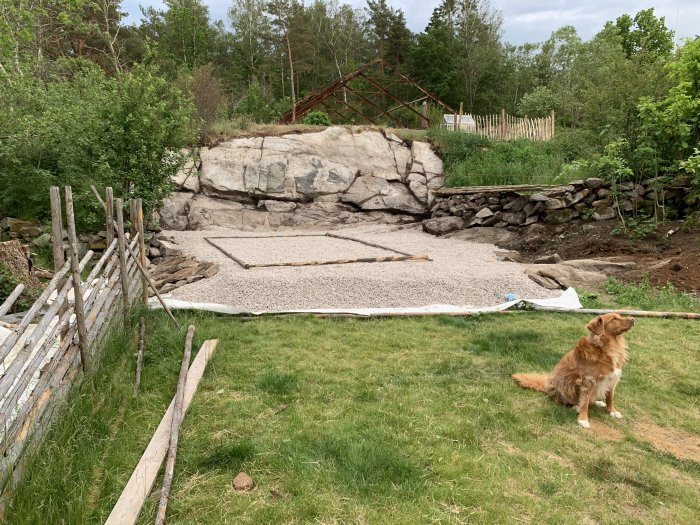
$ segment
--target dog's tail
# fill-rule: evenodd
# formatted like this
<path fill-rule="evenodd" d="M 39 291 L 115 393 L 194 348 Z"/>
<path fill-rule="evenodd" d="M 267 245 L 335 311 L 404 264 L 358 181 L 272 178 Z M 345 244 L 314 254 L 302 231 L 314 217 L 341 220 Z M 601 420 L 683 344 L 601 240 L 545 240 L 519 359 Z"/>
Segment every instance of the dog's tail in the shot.
<path fill-rule="evenodd" d="M 512 377 L 521 387 L 531 389 L 538 391 L 545 392 L 545 385 L 548 375 L 546 374 L 527 374 L 519 373 L 517 374 L 513 374 Z"/>

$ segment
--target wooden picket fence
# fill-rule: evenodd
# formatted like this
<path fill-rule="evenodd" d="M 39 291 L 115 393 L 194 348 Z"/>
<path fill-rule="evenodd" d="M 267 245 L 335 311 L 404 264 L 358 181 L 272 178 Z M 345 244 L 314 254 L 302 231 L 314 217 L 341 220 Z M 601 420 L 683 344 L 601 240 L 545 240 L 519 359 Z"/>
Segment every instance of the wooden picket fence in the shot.
<path fill-rule="evenodd" d="M 553 110 L 549 116 L 540 118 L 515 117 L 502 110 L 500 114 L 492 115 L 462 115 L 456 114 L 447 122 L 443 123 L 443 127 L 451 130 L 473 133 L 495 140 L 502 140 L 527 139 L 538 141 L 546 141 L 553 138 L 555 131 L 555 118 Z"/>
<path fill-rule="evenodd" d="M 136 298 L 148 301 L 147 285 L 152 284 L 145 271 L 146 259 L 142 213 L 140 200 L 131 201 L 131 232 L 125 232 L 121 199 L 114 199 L 117 220 L 113 220 L 111 192 L 108 188 L 106 210 L 108 233 L 108 247 L 84 280 L 80 275 L 94 257 L 90 250 L 79 261 L 71 187 L 65 187 L 65 198 L 68 242 L 65 246 L 59 188 L 55 187 L 51 189 L 52 220 L 52 235 L 55 273 L 40 296 L 0 346 L 0 494 L 5 494 L 22 479 L 29 450 L 36 450 L 72 385 L 76 384 L 85 372 L 89 373 L 100 359 L 102 347 L 112 320 L 127 315 Z M 11 295 L 0 307 L 0 313 L 7 313 L 21 291 Z"/>

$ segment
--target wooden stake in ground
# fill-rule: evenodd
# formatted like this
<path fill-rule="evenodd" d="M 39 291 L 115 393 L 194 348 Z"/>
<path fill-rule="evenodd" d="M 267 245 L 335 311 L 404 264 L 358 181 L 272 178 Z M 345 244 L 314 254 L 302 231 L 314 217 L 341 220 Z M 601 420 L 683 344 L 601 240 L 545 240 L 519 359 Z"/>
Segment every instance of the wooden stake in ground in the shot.
<path fill-rule="evenodd" d="M 166 454 L 169 441 L 169 435 L 175 399 L 166 412 L 117 502 L 104 525 L 135 525 L 142 507 L 153 486 L 163 460 Z M 207 340 L 201 347 L 190 368 L 185 385 L 185 390 L 182 413 L 186 413 L 209 360 L 215 351 L 218 340 Z"/>
<path fill-rule="evenodd" d="M 136 367 L 136 373 L 134 387 L 134 394 L 137 394 L 139 389 L 141 377 L 143 360 L 145 345 L 145 321 L 143 317 L 140 318 L 139 344 Z"/>
<path fill-rule="evenodd" d="M 162 297 L 159 293 L 155 284 L 148 274 L 145 266 L 140 263 L 139 259 L 129 245 L 130 244 L 126 244 L 126 248 L 131 256 L 134 260 L 138 269 L 149 286 L 153 291 L 169 317 L 178 328 L 181 327 L 173 315 L 169 307 L 165 303 Z M 106 205 L 100 198 L 98 193 L 96 193 L 98 200 L 102 206 L 106 209 Z M 116 224 L 112 224 L 113 231 L 119 230 Z"/>
<path fill-rule="evenodd" d="M 160 525 L 164 524 L 168 501 L 174 473 L 179 436 L 179 432 L 183 416 L 183 403 L 185 386 L 190 360 L 192 344 L 195 330 L 195 326 L 190 324 L 186 337 L 184 350 L 176 393 L 171 426 L 170 441 L 163 484 L 155 524 Z"/>
<path fill-rule="evenodd" d="M 142 199 L 136 199 L 136 213 L 137 229 L 139 236 L 139 247 L 140 263 L 145 269 L 147 265 L 145 238 L 145 231 L 143 217 L 143 210 Z M 142 276 L 142 297 L 144 305 L 148 305 L 148 284 L 146 278 Z"/>
<path fill-rule="evenodd" d="M 90 371 L 90 362 L 91 358 L 88 347 L 88 335 L 85 320 L 85 316 L 83 300 L 81 289 L 82 284 L 80 276 L 77 241 L 72 193 L 72 188 L 66 185 L 65 190 L 67 225 L 69 242 L 70 259 L 74 294 L 74 307 L 78 329 L 78 341 L 81 358 L 81 362 L 84 372 Z"/>
<path fill-rule="evenodd" d="M 115 200 L 117 215 L 117 224 L 118 246 L 120 265 L 120 277 L 122 290 L 125 326 L 128 322 L 129 308 L 130 304 L 129 297 L 128 276 L 126 266 L 126 245 L 124 235 L 123 210 L 123 202 L 121 198 Z"/>

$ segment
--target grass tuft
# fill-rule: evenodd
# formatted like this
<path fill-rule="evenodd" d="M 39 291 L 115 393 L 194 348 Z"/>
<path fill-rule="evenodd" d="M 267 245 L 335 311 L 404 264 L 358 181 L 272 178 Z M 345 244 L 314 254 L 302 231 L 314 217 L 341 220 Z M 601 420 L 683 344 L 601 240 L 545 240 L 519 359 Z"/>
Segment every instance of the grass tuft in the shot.
<path fill-rule="evenodd" d="M 293 375 L 288 373 L 276 371 L 272 371 L 264 374 L 257 382 L 257 387 L 265 392 L 269 394 L 280 396 L 288 396 L 294 393 L 298 389 L 297 378 Z"/>

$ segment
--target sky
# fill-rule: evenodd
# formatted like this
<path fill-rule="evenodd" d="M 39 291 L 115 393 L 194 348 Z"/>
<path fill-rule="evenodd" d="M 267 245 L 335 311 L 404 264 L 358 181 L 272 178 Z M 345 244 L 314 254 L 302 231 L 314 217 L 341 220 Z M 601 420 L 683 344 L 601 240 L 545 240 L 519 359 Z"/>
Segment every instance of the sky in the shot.
<path fill-rule="evenodd" d="M 676 31 L 676 40 L 700 34 L 700 0 L 658 0 L 654 1 L 618 0 L 491 0 L 491 5 L 502 12 L 503 18 L 503 41 L 515 44 L 521 44 L 527 42 L 540 42 L 546 40 L 555 29 L 565 25 L 574 25 L 582 39 L 588 39 L 598 32 L 607 20 L 612 20 L 625 13 L 633 15 L 641 10 L 653 7 L 657 16 L 665 16 L 667 27 Z M 439 4 L 439 0 L 388 0 L 389 4 L 404 11 L 410 29 L 417 33 L 424 30 L 435 6 Z M 140 18 L 139 5 L 163 8 L 162 0 L 122 0 L 122 9 L 129 13 L 126 22 L 137 22 Z M 212 20 L 227 20 L 227 10 L 233 2 L 229 0 L 203 0 L 209 7 Z M 360 9 L 366 5 L 365 0 L 343 0 Z M 310 4 L 312 0 L 305 0 Z"/>

